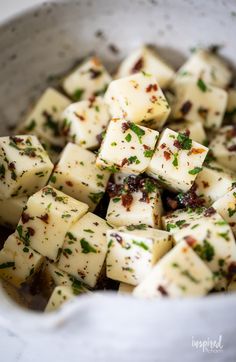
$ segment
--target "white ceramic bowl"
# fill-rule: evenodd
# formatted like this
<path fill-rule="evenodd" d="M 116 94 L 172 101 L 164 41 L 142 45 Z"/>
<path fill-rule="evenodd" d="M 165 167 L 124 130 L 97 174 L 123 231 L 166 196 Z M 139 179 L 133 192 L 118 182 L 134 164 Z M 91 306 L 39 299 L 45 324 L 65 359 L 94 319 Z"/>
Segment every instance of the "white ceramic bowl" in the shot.
<path fill-rule="evenodd" d="M 0 131 L 2 135 L 9 133 L 9 127 L 21 119 L 22 113 L 48 84 L 54 84 L 52 79 L 63 73 L 72 66 L 75 61 L 93 51 L 100 55 L 110 69 L 114 68 L 120 59 L 133 48 L 143 43 L 152 43 L 157 45 L 161 54 L 175 66 L 180 65 L 189 53 L 190 48 L 197 46 L 222 45 L 222 54 L 231 61 L 235 62 L 236 46 L 235 38 L 236 30 L 236 2 L 232 0 L 198 0 L 194 1 L 162 0 L 139 1 L 135 0 L 83 0 L 79 1 L 57 1 L 52 4 L 48 3 L 20 15 L 0 26 L 0 47 L 1 51 L 0 64 Z M 43 315 L 20 309 L 0 290 L 0 324 L 12 330 L 17 334 L 39 338 L 44 347 L 37 352 L 40 360 L 48 360 L 49 355 L 59 361 L 117 361 L 168 361 L 172 360 L 193 361 L 205 360 L 210 361 L 235 361 L 235 349 L 236 295 L 216 295 L 202 299 L 142 301 L 107 293 L 82 297 L 59 311 L 50 315 Z M 203 353 L 201 348 L 192 347 L 192 339 L 201 341 L 218 339 L 222 335 L 223 350 L 221 352 Z M 114 54 L 109 48 L 114 43 L 119 50 L 119 54 Z"/>

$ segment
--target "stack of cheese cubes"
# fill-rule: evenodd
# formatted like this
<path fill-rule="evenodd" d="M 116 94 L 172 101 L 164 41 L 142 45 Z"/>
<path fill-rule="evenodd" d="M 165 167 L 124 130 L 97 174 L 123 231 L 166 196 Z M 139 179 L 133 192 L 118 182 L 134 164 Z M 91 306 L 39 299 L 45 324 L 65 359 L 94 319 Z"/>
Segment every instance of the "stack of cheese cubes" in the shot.
<path fill-rule="evenodd" d="M 48 88 L 17 129 L 17 136 L 0 137 L 0 223 L 16 230 L 7 239 L 0 253 L 0 276 L 18 288 L 32 281 L 36 273 L 42 269 L 54 287 L 45 309 L 49 311 L 57 309 L 65 302 L 99 287 L 99 280 L 108 278 L 119 282 L 119 294 L 131 294 L 141 298 L 203 296 L 213 290 L 235 290 L 236 254 L 235 236 L 236 230 L 236 168 L 234 162 L 236 158 L 236 126 L 228 121 L 235 119 L 236 103 L 236 90 L 226 90 L 233 76 L 225 62 L 217 55 L 207 50 L 197 50 L 176 73 L 153 49 L 143 46 L 131 53 L 120 65 L 113 79 L 99 59 L 93 56 L 84 61 L 63 79 L 61 86 L 66 96 L 56 89 Z M 100 211 L 103 204 L 103 218 Z"/>

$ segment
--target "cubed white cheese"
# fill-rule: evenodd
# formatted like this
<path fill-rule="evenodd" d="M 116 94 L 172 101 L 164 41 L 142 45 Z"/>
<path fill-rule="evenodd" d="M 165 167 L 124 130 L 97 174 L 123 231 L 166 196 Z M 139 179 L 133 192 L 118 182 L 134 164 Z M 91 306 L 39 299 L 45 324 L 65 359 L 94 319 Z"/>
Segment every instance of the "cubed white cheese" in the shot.
<path fill-rule="evenodd" d="M 20 197 L 12 197 L 14 198 L 0 200 L 0 225 L 2 225 L 7 227 L 14 228 L 16 227 L 20 219 L 23 209 L 26 205 L 28 198 L 27 196 L 24 196 Z"/>
<path fill-rule="evenodd" d="M 227 126 L 220 128 L 216 134 L 215 133 L 214 137 L 209 146 L 217 162 L 222 165 L 235 172 L 236 172 L 236 130 L 235 126 L 231 125 L 233 126 Z"/>
<path fill-rule="evenodd" d="M 226 115 L 235 122 L 236 122 L 236 89 L 229 89 L 228 94 L 228 101 L 226 111 Z"/>
<path fill-rule="evenodd" d="M 225 288 L 227 284 L 227 278 L 230 266 L 232 263 L 236 263 L 236 246 L 234 237 L 231 229 L 227 222 L 211 208 L 206 210 L 203 217 L 196 220 L 188 221 L 188 223 L 182 226 L 179 231 L 173 234 L 173 238 L 175 243 L 181 242 L 182 240 L 186 241 L 207 265 L 213 273 L 215 280 L 217 289 Z"/>
<path fill-rule="evenodd" d="M 176 233 L 187 225 L 190 223 L 188 222 L 196 221 L 204 216 L 204 212 L 205 213 L 207 209 L 204 207 L 197 207 L 195 208 L 188 208 L 175 210 L 175 211 L 168 214 L 162 217 L 162 222 L 163 228 L 172 234 Z"/>
<path fill-rule="evenodd" d="M 121 282 L 119 285 L 118 294 L 132 294 L 133 290 L 134 290 L 134 286 L 126 283 Z"/>
<path fill-rule="evenodd" d="M 125 173 L 130 173 L 138 174 L 144 172 L 146 169 L 154 152 L 159 133 L 157 131 L 144 127 L 137 126 L 135 123 L 125 121 L 124 119 L 112 119 L 108 127 L 100 149 L 98 155 L 96 163 L 100 168 L 116 171 L 120 170 Z"/>
<path fill-rule="evenodd" d="M 17 238 L 15 234 L 11 234 L 8 238 L 5 243 L 3 248 L 0 252 L 0 277 L 6 280 L 11 284 L 19 288 L 21 284 L 29 280 L 40 268 L 44 260 L 44 258 L 25 243 L 21 241 Z"/>
<path fill-rule="evenodd" d="M 203 126 L 202 122 L 197 121 L 197 122 L 190 123 L 192 122 L 180 122 L 170 123 L 168 126 L 169 129 L 182 133 L 189 132 L 189 136 L 192 140 L 201 144 L 203 144 L 206 142 L 207 138 L 207 136 Z"/>
<path fill-rule="evenodd" d="M 106 262 L 106 267 L 107 277 L 118 281 L 127 283 L 134 286 L 139 284 L 147 275 L 151 270 L 152 266 L 166 253 L 169 251 L 172 246 L 172 240 L 169 233 L 159 230 L 151 228 L 146 228 L 140 231 L 139 226 L 130 225 L 132 226 L 124 227 L 117 229 L 111 230 L 107 232 L 108 252 Z"/>
<path fill-rule="evenodd" d="M 154 180 L 150 178 L 141 179 L 136 183 L 134 176 L 129 176 L 119 188 L 119 192 L 113 196 L 111 196 L 106 216 L 108 223 L 116 227 L 134 224 L 136 225 L 141 224 L 141 225 L 145 224 L 151 227 L 160 228 L 161 224 L 161 218 L 163 211 L 162 203 L 160 193 Z M 133 180 L 136 186 L 134 191 L 132 187 L 133 184 Z"/>
<path fill-rule="evenodd" d="M 235 236 L 236 234 L 236 189 L 235 187 L 230 191 L 228 192 L 216 201 L 213 203 L 212 207 L 222 216 L 224 220 L 228 222 L 231 227 L 234 234 Z"/>
<path fill-rule="evenodd" d="M 236 175 L 231 172 L 231 171 L 227 169 L 215 162 L 210 162 L 208 165 L 203 167 L 201 172 L 198 175 L 195 181 L 197 195 L 201 196 L 205 200 L 205 204 L 208 206 L 220 198 L 225 194 L 231 189 L 232 185 L 236 180 Z"/>
<path fill-rule="evenodd" d="M 105 100 L 109 106 L 111 114 L 113 118 L 123 118 L 128 121 L 155 129 L 162 127 L 168 117 L 170 112 L 170 108 L 162 91 L 154 76 L 148 73 L 142 72 L 131 76 L 112 81 L 109 86 L 105 96 Z"/>
<path fill-rule="evenodd" d="M 207 154 L 208 148 L 191 140 L 186 133 L 184 134 L 175 132 L 167 128 L 164 130 L 159 139 L 156 150 L 147 169 L 147 173 L 161 182 L 168 188 L 175 191 L 188 191 L 191 187 L 197 175 L 202 169 L 202 165 Z"/>
<path fill-rule="evenodd" d="M 54 187 L 75 198 L 89 205 L 91 211 L 93 211 L 103 195 L 110 175 L 108 171 L 99 169 L 95 164 L 96 160 L 95 154 L 77 145 L 70 143 L 68 143 L 64 150 L 58 163 L 55 168 L 50 180 L 50 184 Z"/>
<path fill-rule="evenodd" d="M 218 56 L 207 50 L 199 49 L 184 63 L 177 73 L 175 81 L 179 82 L 187 80 L 193 78 L 202 78 L 205 82 L 217 87 L 222 88 L 226 88 L 231 81 L 232 76 L 232 72 L 229 68 L 227 64 Z"/>
<path fill-rule="evenodd" d="M 177 84 L 176 89 L 176 98 L 173 106 L 172 113 L 173 118 L 178 119 L 184 119 L 193 122 L 197 121 L 202 122 L 205 128 L 210 129 L 218 128 L 221 126 L 224 115 L 226 109 L 227 101 L 227 92 L 222 89 L 208 85 L 201 78 L 196 80 L 192 80 L 188 82 L 184 82 Z"/>
<path fill-rule="evenodd" d="M 77 295 L 84 293 L 89 292 L 89 291 L 86 286 L 77 279 L 65 272 L 58 268 L 57 264 L 48 261 L 46 264 L 44 272 L 46 273 L 48 281 L 49 280 L 51 280 L 52 284 L 56 285 L 57 286 L 70 286 L 72 289 L 74 294 Z"/>
<path fill-rule="evenodd" d="M 45 309 L 45 312 L 51 312 L 56 310 L 62 307 L 63 304 L 73 299 L 75 296 L 71 287 L 62 285 L 62 286 L 56 286 L 49 300 Z"/>
<path fill-rule="evenodd" d="M 0 137 L 0 198 L 3 199 L 9 198 L 15 196 L 30 195 L 32 194 L 44 186 L 47 182 L 53 169 L 53 165 L 43 147 L 35 136 L 16 136 L 12 137 Z"/>
<path fill-rule="evenodd" d="M 91 287 L 95 286 L 101 273 L 107 252 L 106 230 L 110 229 L 106 221 L 91 213 L 88 213 L 84 216 L 70 228 L 66 235 L 65 241 L 63 245 L 62 253 L 59 260 L 58 267 Z"/>
<path fill-rule="evenodd" d="M 49 186 L 47 186 L 29 198 L 27 206 L 22 215 L 16 230 L 16 233 L 19 239 L 43 255 L 54 261 L 58 258 L 67 232 L 74 223 L 87 212 L 88 208 L 86 204 L 82 203 Z"/>
<path fill-rule="evenodd" d="M 104 101 L 101 97 L 97 97 L 90 100 L 86 100 L 71 104 L 70 106 L 66 108 L 63 114 L 63 119 L 62 132 L 65 136 L 67 140 L 77 144 L 82 147 L 86 149 L 93 149 L 99 147 L 99 137 L 101 133 L 105 130 L 110 119 L 108 107 Z"/>
<path fill-rule="evenodd" d="M 85 61 L 80 65 L 70 74 L 65 78 L 62 85 L 65 91 L 74 101 L 78 101 L 88 99 L 92 97 L 104 94 L 108 86 L 112 79 L 101 62 L 97 57 L 91 57 Z"/>
<path fill-rule="evenodd" d="M 214 285 L 212 272 L 210 270 L 198 256 L 187 243 L 183 241 L 177 245 L 158 262 L 140 285 L 135 288 L 133 294 L 138 297 L 146 298 L 161 297 L 181 297 L 204 296 L 212 289 Z"/>
<path fill-rule="evenodd" d="M 116 78 L 120 78 L 128 76 L 138 72 L 144 71 L 144 72 L 152 74 L 157 78 L 160 87 L 165 88 L 168 86 L 174 75 L 174 71 L 172 67 L 167 64 L 155 51 L 151 49 L 146 46 L 143 46 L 130 53 L 121 63 L 116 74 Z"/>
<path fill-rule="evenodd" d="M 59 146 L 63 146 L 65 144 L 65 140 L 60 131 L 61 114 L 67 106 L 68 107 L 71 102 L 69 99 L 54 89 L 49 87 L 42 95 L 29 113 L 26 119 L 18 128 L 21 133 L 34 134 L 40 138 L 41 138 L 42 142 L 46 141 L 53 145 Z"/>

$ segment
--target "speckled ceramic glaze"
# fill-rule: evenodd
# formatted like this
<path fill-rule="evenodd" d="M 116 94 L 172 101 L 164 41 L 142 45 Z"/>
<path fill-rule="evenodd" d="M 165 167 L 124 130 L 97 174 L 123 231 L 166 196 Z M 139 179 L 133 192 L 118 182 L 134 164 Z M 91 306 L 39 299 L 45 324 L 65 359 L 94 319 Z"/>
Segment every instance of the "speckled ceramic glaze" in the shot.
<path fill-rule="evenodd" d="M 0 26 L 0 134 L 8 134 L 10 127 L 18 122 L 27 108 L 46 86 L 53 83 L 77 61 L 90 53 L 95 52 L 102 58 L 110 69 L 114 69 L 121 58 L 132 49 L 143 43 L 155 44 L 164 58 L 177 67 L 189 53 L 191 48 L 198 46 L 222 45 L 221 53 L 233 64 L 236 60 L 236 2 L 232 0 L 204 0 L 188 1 L 152 0 L 148 1 L 128 0 L 83 0 L 74 2 L 66 1 L 56 1 L 31 10 Z M 62 342 L 61 354 L 54 361 L 75 361 L 77 355 L 74 350 L 80 350 L 81 361 L 92 361 L 96 360 L 109 361 L 168 361 L 172 360 L 193 361 L 235 361 L 234 348 L 236 313 L 236 295 L 227 295 L 211 296 L 203 299 L 139 301 L 130 298 L 106 294 L 80 298 L 60 311 L 51 315 L 42 315 L 22 310 L 6 297 L 0 289 L 0 324 L 6 326 L 17 333 L 29 333 L 44 331 L 49 338 L 39 353 L 41 362 L 47 355 L 47 349 L 53 348 L 54 338 L 59 338 Z M 212 354 L 196 351 L 192 346 L 192 337 L 201 340 L 208 339 L 217 339 L 222 334 L 224 349 L 221 353 Z M 66 338 L 67 344 L 63 342 Z"/>

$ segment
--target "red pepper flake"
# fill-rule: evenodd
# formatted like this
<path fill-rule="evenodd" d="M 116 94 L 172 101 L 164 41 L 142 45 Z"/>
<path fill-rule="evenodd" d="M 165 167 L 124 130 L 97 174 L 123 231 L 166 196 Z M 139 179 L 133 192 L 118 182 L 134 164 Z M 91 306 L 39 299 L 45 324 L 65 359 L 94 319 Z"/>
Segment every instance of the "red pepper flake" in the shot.
<path fill-rule="evenodd" d="M 72 182 L 68 180 L 69 181 L 64 182 L 67 183 L 65 184 L 71 187 L 73 186 L 73 183 Z"/>
<path fill-rule="evenodd" d="M 30 260 L 33 256 L 33 253 L 30 253 L 29 258 Z"/>
<path fill-rule="evenodd" d="M 167 197 L 166 201 L 168 205 L 172 210 L 176 210 L 178 208 L 178 204 L 177 200 L 173 199 L 169 197 Z"/>
<path fill-rule="evenodd" d="M 162 149 L 166 148 L 166 144 L 164 143 L 160 145 L 161 150 Z"/>
<path fill-rule="evenodd" d="M 152 148 L 150 146 L 143 144 L 143 148 L 146 150 L 150 150 Z"/>
<path fill-rule="evenodd" d="M 152 91 L 157 91 L 158 89 L 158 88 L 157 84 L 151 84 L 146 88 L 146 92 L 148 93 Z"/>
<path fill-rule="evenodd" d="M 212 207 L 208 208 L 206 211 L 205 209 L 204 216 L 207 217 L 208 217 L 215 214 L 216 212 L 216 210 Z"/>
<path fill-rule="evenodd" d="M 236 145 L 232 145 L 227 148 L 229 152 L 233 152 L 236 151 Z"/>
<path fill-rule="evenodd" d="M 129 162 L 127 158 L 124 158 L 121 163 L 121 167 L 122 167 Z"/>
<path fill-rule="evenodd" d="M 81 120 L 82 121 L 86 120 L 85 119 L 82 115 L 80 115 L 76 112 L 74 112 L 75 116 Z"/>
<path fill-rule="evenodd" d="M 157 289 L 161 294 L 162 296 L 167 297 L 168 295 L 168 294 L 165 288 L 161 285 L 159 285 Z"/>
<path fill-rule="evenodd" d="M 11 135 L 10 140 L 11 140 L 15 143 L 21 143 L 25 140 L 23 139 L 18 137 L 12 136 Z"/>
<path fill-rule="evenodd" d="M 15 170 L 15 164 L 16 163 L 12 162 L 10 164 L 9 162 L 8 168 L 10 171 Z"/>
<path fill-rule="evenodd" d="M 193 247 L 194 245 L 197 241 L 196 239 L 189 235 L 190 236 L 185 236 L 184 238 L 187 243 L 190 247 Z"/>
<path fill-rule="evenodd" d="M 102 72 L 101 70 L 97 70 L 92 68 L 89 69 L 90 74 L 90 78 L 93 79 L 95 79 L 101 76 Z"/>
<path fill-rule="evenodd" d="M 228 268 L 228 278 L 231 279 L 236 273 L 236 264 L 235 262 L 231 262 L 231 263 Z"/>
<path fill-rule="evenodd" d="M 203 120 L 206 120 L 208 115 L 209 110 L 208 109 L 203 107 L 199 107 L 198 112 L 198 113 Z"/>
<path fill-rule="evenodd" d="M 33 228 L 29 227 L 27 229 L 31 237 L 32 236 L 35 234 L 35 230 Z"/>
<path fill-rule="evenodd" d="M 208 188 L 209 187 L 209 183 L 205 181 L 202 181 L 203 187 L 204 188 Z"/>
<path fill-rule="evenodd" d="M 124 194 L 126 195 L 122 195 L 121 198 L 122 202 L 122 206 L 124 206 L 128 212 L 129 210 L 130 212 L 130 207 L 133 201 L 133 196 L 130 194 Z"/>
<path fill-rule="evenodd" d="M 123 132 L 126 132 L 130 127 L 128 122 L 123 122 L 121 126 Z"/>
<path fill-rule="evenodd" d="M 144 63 L 143 65 L 143 58 L 139 58 L 141 59 L 137 59 L 139 60 L 136 62 L 131 70 L 131 73 L 136 73 L 140 71 L 143 67 Z"/>
<path fill-rule="evenodd" d="M 37 217 L 45 223 L 48 224 L 49 215 L 46 213 L 43 215 L 42 215 L 39 217 Z"/>
<path fill-rule="evenodd" d="M 30 219 L 30 215 L 27 213 L 23 212 L 21 216 L 21 219 L 23 224 L 27 223 Z"/>
<path fill-rule="evenodd" d="M 202 148 L 192 148 L 190 152 L 190 154 L 201 154 L 205 152 L 206 151 Z"/>
<path fill-rule="evenodd" d="M 171 154 L 167 151 L 164 151 L 164 157 L 167 161 L 171 158 Z"/>
<path fill-rule="evenodd" d="M 174 140 L 173 144 L 176 148 L 181 149 L 182 148 L 180 142 L 178 140 Z"/>
<path fill-rule="evenodd" d="M 189 112 L 192 107 L 192 103 L 190 101 L 186 101 L 182 106 L 180 109 L 180 112 L 184 115 L 185 115 Z"/>

